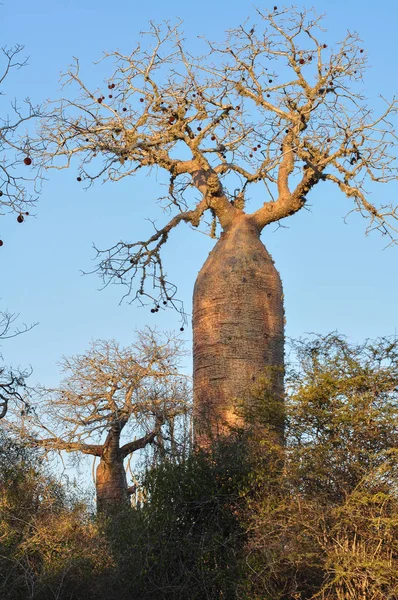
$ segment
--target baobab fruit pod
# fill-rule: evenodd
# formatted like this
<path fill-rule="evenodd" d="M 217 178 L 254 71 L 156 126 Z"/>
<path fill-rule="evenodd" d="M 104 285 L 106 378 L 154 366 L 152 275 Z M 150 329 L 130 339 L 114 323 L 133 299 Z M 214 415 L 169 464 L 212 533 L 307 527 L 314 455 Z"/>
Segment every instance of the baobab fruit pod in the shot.
<path fill-rule="evenodd" d="M 17 218 L 17 222 L 19 223 L 23 223 L 24 219 L 24 216 L 21 214 L 19 214 Z"/>
<path fill-rule="evenodd" d="M 28 156 L 24 158 L 24 161 L 23 161 L 25 165 L 30 166 L 32 163 L 32 159 Z"/>

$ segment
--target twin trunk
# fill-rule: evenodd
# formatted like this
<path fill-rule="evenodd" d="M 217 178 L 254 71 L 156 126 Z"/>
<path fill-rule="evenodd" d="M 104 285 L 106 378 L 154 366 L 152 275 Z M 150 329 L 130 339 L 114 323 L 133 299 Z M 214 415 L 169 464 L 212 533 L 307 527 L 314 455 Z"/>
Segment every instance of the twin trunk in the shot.
<path fill-rule="evenodd" d="M 244 425 L 244 414 L 253 399 L 253 389 L 263 375 L 268 381 L 267 394 L 282 400 L 283 394 L 284 339 L 284 321 L 283 298 L 281 281 L 272 259 L 259 238 L 259 231 L 246 215 L 242 215 L 220 238 L 198 275 L 194 289 L 193 314 L 194 400 L 194 428 L 196 442 L 205 447 L 216 436 L 228 434 L 232 427 Z"/>

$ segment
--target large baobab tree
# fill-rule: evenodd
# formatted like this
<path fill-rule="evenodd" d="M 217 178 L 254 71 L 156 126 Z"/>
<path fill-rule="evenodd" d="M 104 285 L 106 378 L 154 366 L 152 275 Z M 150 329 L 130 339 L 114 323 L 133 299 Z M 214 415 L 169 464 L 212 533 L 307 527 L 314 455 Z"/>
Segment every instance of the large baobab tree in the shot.
<path fill-rule="evenodd" d="M 182 222 L 198 228 L 210 215 L 210 235 L 219 238 L 196 280 L 193 303 L 195 428 L 198 436 L 225 431 L 226 426 L 237 421 L 234 398 L 250 402 L 250 389 L 267 366 L 270 391 L 280 397 L 283 391 L 284 321 L 281 279 L 260 237 L 265 227 L 301 211 L 314 187 L 329 182 L 347 197 L 348 210 L 358 211 L 367 221 L 368 230 L 377 229 L 393 239 L 397 228 L 397 207 L 368 199 L 364 183 L 385 183 L 397 178 L 395 159 L 396 138 L 392 121 L 397 111 L 397 100 L 382 100 L 381 114 L 373 114 L 360 90 L 368 57 L 358 36 L 350 33 L 334 47 L 328 47 L 319 17 L 311 10 L 275 9 L 269 13 L 258 12 L 241 27 L 230 31 L 222 44 L 208 43 L 208 53 L 197 57 L 189 53 L 178 25 L 151 26 L 144 42 L 127 55 L 116 51 L 103 57 L 113 65 L 103 88 L 93 89 L 84 84 L 78 61 L 65 76 L 65 86 L 78 87 L 76 96 L 69 92 L 51 107 L 52 117 L 43 123 L 42 136 L 46 143 L 45 166 L 60 169 L 69 167 L 74 160 L 78 161 L 77 181 L 89 185 L 97 179 L 115 181 L 135 175 L 138 170 L 156 168 L 169 179 L 168 194 L 160 200 L 173 216 L 146 241 L 120 241 L 106 251 L 100 251 L 98 269 L 105 282 L 124 283 L 127 293 L 140 302 L 153 302 L 153 310 L 176 305 L 175 288 L 168 280 L 162 260 L 162 249 L 173 229 Z M 249 207 L 248 198 L 255 185 L 262 193 L 262 205 Z"/>
<path fill-rule="evenodd" d="M 183 441 L 181 434 L 183 417 L 188 414 L 190 393 L 187 377 L 179 373 L 179 363 L 183 353 L 181 340 L 173 336 L 159 336 L 149 329 L 139 332 L 137 342 L 123 349 L 114 341 L 96 341 L 86 354 L 63 359 L 62 368 L 65 378 L 58 389 L 42 390 L 34 403 L 34 409 L 28 413 L 23 421 L 22 432 L 28 443 L 48 450 L 74 452 L 90 455 L 99 459 L 96 471 L 96 484 L 97 506 L 99 512 L 112 512 L 127 504 L 134 487 L 127 484 L 125 460 L 150 444 L 155 444 L 160 452 L 179 453 L 175 445 Z M 10 421 L 10 426 L 16 428 L 15 421 Z M 22 428 L 18 425 L 19 435 Z"/>

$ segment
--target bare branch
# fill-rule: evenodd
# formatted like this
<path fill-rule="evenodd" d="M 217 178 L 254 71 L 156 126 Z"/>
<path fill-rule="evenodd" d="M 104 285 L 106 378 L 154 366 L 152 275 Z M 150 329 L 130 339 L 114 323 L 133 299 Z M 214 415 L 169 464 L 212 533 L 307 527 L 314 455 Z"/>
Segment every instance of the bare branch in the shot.
<path fill-rule="evenodd" d="M 143 41 L 128 55 L 117 52 L 104 54 L 103 61 L 110 63 L 112 71 L 105 84 L 107 90 L 89 88 L 84 82 L 78 60 L 63 78 L 65 90 L 70 86 L 78 90 L 51 104 L 51 117 L 42 121 L 41 140 L 45 146 L 43 164 L 48 169 L 65 169 L 77 160 L 79 180 L 90 186 L 96 179 L 116 181 L 136 174 L 140 169 L 157 167 L 167 180 L 168 194 L 161 198 L 162 205 L 171 212 L 171 218 L 146 241 L 117 243 L 106 251 L 99 251 L 98 271 L 106 284 L 111 282 L 127 286 L 125 293 L 141 303 L 146 299 L 152 300 L 154 312 L 163 306 L 182 307 L 175 300 L 175 287 L 168 281 L 160 256 L 171 230 L 182 222 L 197 226 L 204 221 L 207 210 L 226 231 L 247 207 L 247 192 L 252 185 L 265 185 L 264 205 L 252 211 L 251 216 L 259 231 L 268 224 L 282 219 L 300 210 L 316 185 L 326 180 L 336 184 L 353 204 L 353 208 L 369 220 L 368 231 L 377 228 L 395 240 L 397 213 L 394 205 L 368 203 L 365 182 L 385 183 L 397 179 L 395 119 L 398 106 L 396 98 L 388 102 L 380 115 L 373 114 L 360 89 L 367 66 L 366 53 L 358 34 L 350 33 L 331 49 L 325 44 L 322 20 L 314 11 L 290 8 L 266 13 L 257 11 L 255 26 L 246 24 L 228 32 L 224 43 L 207 42 L 208 52 L 202 56 L 192 56 L 188 51 L 178 23 L 152 24 Z M 147 281 L 152 282 L 152 289 L 145 288 Z M 214 221 L 209 234 L 214 235 Z"/>
<path fill-rule="evenodd" d="M 31 370 L 26 370 L 14 369 L 5 366 L 0 368 L 0 420 L 6 416 L 9 406 L 11 400 L 24 414 L 30 411 L 30 403 L 26 400 L 25 395 L 27 389 L 26 380 L 31 374 Z M 6 311 L 0 311 L 0 341 L 10 339 L 28 331 L 33 328 L 36 324 L 29 325 L 24 324 L 20 327 L 14 325 L 20 315 Z M 0 353 L 0 360 L 2 356 Z"/>
<path fill-rule="evenodd" d="M 125 456 L 152 443 L 155 437 L 162 435 L 162 427 L 167 425 L 168 419 L 185 413 L 190 394 L 188 378 L 179 372 L 180 361 L 184 353 L 181 340 L 172 334 L 161 336 L 149 328 L 138 333 L 136 343 L 122 349 L 116 341 L 95 341 L 86 354 L 64 358 L 61 365 L 65 377 L 59 388 L 39 390 L 34 402 L 34 409 L 26 414 L 8 419 L 7 425 L 12 429 L 21 432 L 28 443 L 53 451 L 77 452 L 102 457 L 109 447 L 122 437 L 126 442 L 114 450 Z"/>
<path fill-rule="evenodd" d="M 39 153 L 42 146 L 41 140 L 33 141 L 33 137 L 28 133 L 31 122 L 39 117 L 43 116 L 40 108 L 32 103 L 30 99 L 26 98 L 22 106 L 14 100 L 5 110 L 12 110 L 12 116 L 5 114 L 3 106 L 1 107 L 0 128 L 0 215 L 10 211 L 18 214 L 20 224 L 29 214 L 29 209 L 36 203 L 40 189 L 42 178 L 37 160 L 33 160 L 33 155 Z M 2 47 L 3 64 L 0 71 L 0 86 L 4 83 L 11 70 L 25 67 L 27 59 L 21 59 L 20 56 L 24 48 L 20 44 L 10 48 Z M 0 97 L 6 95 L 0 88 Z M 26 174 L 22 174 L 22 169 L 26 170 Z"/>
<path fill-rule="evenodd" d="M 159 434 L 160 430 L 158 429 L 138 439 L 123 445 L 120 449 L 121 454 L 125 457 L 139 449 L 145 448 L 149 444 L 153 442 L 158 434 Z"/>
<path fill-rule="evenodd" d="M 0 420 L 6 416 L 11 401 L 17 405 L 22 414 L 28 413 L 30 409 L 30 405 L 29 403 L 21 392 L 26 391 L 26 379 L 31 375 L 31 371 L 25 370 L 26 371 L 15 370 L 5 367 L 0 368 Z"/>
<path fill-rule="evenodd" d="M 34 323 L 29 325 L 23 323 L 22 326 L 18 326 L 12 329 L 13 324 L 17 321 L 20 315 L 6 311 L 0 311 L 0 340 L 4 340 L 12 338 L 17 336 L 28 331 L 34 328 L 38 323 Z"/>
<path fill-rule="evenodd" d="M 77 452 L 81 452 L 81 453 L 100 457 L 102 453 L 102 445 L 87 444 L 80 442 L 70 442 L 64 441 L 58 438 L 51 438 L 37 439 L 33 437 L 28 437 L 24 439 L 33 446 L 45 448 L 48 451 L 56 451 Z"/>

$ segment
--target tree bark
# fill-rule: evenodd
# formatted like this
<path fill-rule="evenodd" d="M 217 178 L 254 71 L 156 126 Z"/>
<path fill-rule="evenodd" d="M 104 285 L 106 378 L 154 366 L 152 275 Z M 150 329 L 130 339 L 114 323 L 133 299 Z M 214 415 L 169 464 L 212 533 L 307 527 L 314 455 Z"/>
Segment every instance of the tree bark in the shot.
<path fill-rule="evenodd" d="M 126 474 L 124 466 L 124 456 L 120 448 L 120 429 L 117 425 L 112 427 L 108 434 L 96 472 L 96 486 L 97 512 L 103 514 L 112 514 L 129 506 L 130 495 L 128 489 Z"/>
<path fill-rule="evenodd" d="M 269 380 L 269 392 L 282 399 L 283 394 L 284 340 L 284 317 L 282 284 L 272 259 L 260 239 L 260 231 L 250 216 L 241 214 L 221 236 L 198 275 L 194 289 L 193 308 L 194 401 L 194 430 L 196 443 L 206 447 L 215 437 L 228 434 L 232 427 L 244 425 L 245 406 L 249 407 L 254 394 L 253 389 L 263 375 Z"/>

